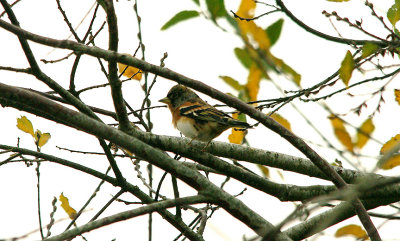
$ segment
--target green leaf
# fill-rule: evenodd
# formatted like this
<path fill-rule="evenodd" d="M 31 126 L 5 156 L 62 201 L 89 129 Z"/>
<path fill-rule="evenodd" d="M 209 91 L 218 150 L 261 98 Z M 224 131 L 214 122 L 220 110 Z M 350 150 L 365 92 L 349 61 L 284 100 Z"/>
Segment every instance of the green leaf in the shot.
<path fill-rule="evenodd" d="M 346 55 L 343 61 L 342 60 L 341 66 L 339 70 L 339 75 L 343 82 L 346 86 L 347 88 L 350 79 L 352 75 L 352 73 L 354 69 L 354 62 L 353 57 L 350 51 L 347 51 Z"/>
<path fill-rule="evenodd" d="M 238 96 L 239 99 L 245 102 L 249 102 L 250 99 L 247 89 L 243 88 L 245 89 L 240 90 Z"/>
<path fill-rule="evenodd" d="M 238 121 L 239 120 L 243 122 L 247 122 L 247 119 L 245 114 L 241 113 L 240 113 L 238 117 Z"/>
<path fill-rule="evenodd" d="M 281 33 L 282 27 L 284 20 L 282 19 L 280 19 L 278 20 L 269 26 L 267 28 L 265 31 L 269 38 L 271 46 L 276 43 L 277 39 L 278 40 Z"/>
<path fill-rule="evenodd" d="M 236 32 L 239 32 L 238 24 L 236 20 L 229 14 L 227 14 L 226 13 L 225 18 L 229 24 L 233 27 Z"/>
<path fill-rule="evenodd" d="M 301 82 L 301 75 L 294 70 L 293 68 L 286 64 L 283 60 L 276 57 L 272 55 L 269 56 L 273 64 L 284 73 L 289 75 L 292 79 L 292 80 L 296 85 L 300 86 Z M 269 78 L 268 76 L 267 79 Z"/>
<path fill-rule="evenodd" d="M 219 78 L 220 78 L 227 84 L 236 90 L 240 91 L 240 90 L 244 88 L 239 82 L 231 77 L 227 76 L 219 76 Z"/>
<path fill-rule="evenodd" d="M 395 27 L 394 31 L 397 36 L 400 37 L 400 33 Z"/>
<path fill-rule="evenodd" d="M 291 67 L 285 63 L 283 63 L 282 67 L 282 71 L 290 75 L 294 83 L 298 86 L 300 86 L 301 82 L 301 75 L 298 73 Z"/>
<path fill-rule="evenodd" d="M 400 1 L 396 0 L 394 5 L 391 6 L 387 12 L 387 17 L 392 24 L 394 26 L 400 19 Z"/>
<path fill-rule="evenodd" d="M 249 69 L 251 66 L 253 62 L 253 61 L 250 56 L 246 49 L 236 48 L 235 47 L 234 52 L 235 54 L 238 59 L 245 68 Z"/>
<path fill-rule="evenodd" d="M 225 8 L 224 1 L 225 0 L 206 0 L 206 2 L 207 8 L 211 16 L 211 18 L 215 23 L 217 18 L 222 17 L 227 15 L 227 12 Z"/>
<path fill-rule="evenodd" d="M 197 11 L 193 10 L 185 10 L 178 13 L 174 16 L 161 27 L 161 30 L 165 30 L 178 23 L 186 20 L 192 18 L 199 16 L 199 14 Z"/>
<path fill-rule="evenodd" d="M 199 0 L 193 0 L 193 1 L 198 7 L 200 5 Z"/>
<path fill-rule="evenodd" d="M 379 46 L 373 43 L 369 42 L 367 42 L 367 43 L 363 45 L 362 50 L 362 58 L 363 58 L 367 57 L 376 52 L 379 48 Z"/>

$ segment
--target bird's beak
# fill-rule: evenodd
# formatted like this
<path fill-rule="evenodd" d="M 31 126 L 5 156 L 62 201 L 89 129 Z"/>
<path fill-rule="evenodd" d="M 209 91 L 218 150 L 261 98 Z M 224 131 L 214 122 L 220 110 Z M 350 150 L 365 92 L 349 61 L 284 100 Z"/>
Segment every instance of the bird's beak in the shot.
<path fill-rule="evenodd" d="M 158 101 L 166 104 L 167 104 L 171 103 L 170 99 L 167 97 L 163 98 Z"/>

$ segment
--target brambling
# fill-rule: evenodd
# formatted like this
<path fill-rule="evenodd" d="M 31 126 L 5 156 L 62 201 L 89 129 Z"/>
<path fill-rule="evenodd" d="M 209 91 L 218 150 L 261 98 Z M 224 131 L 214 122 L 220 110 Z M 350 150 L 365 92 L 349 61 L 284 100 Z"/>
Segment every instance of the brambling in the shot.
<path fill-rule="evenodd" d="M 166 97 L 158 101 L 167 104 L 172 115 L 172 122 L 177 129 L 185 136 L 192 139 L 189 144 L 194 140 L 197 140 L 207 142 L 206 146 L 202 149 L 205 149 L 213 139 L 229 128 L 236 127 L 243 129 L 252 128 L 249 124 L 232 118 L 231 116 L 215 108 L 204 101 L 194 92 L 185 86 L 178 84 L 171 88 Z"/>

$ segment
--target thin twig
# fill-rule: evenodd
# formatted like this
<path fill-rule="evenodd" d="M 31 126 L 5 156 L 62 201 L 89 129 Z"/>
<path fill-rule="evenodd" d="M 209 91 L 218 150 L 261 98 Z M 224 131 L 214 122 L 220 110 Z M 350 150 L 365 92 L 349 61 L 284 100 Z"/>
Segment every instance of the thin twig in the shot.
<path fill-rule="evenodd" d="M 87 207 L 97 194 L 101 187 L 105 182 L 105 180 L 101 180 L 100 182 L 92 194 L 86 202 L 77 213 L 74 217 L 74 218 L 69 224 L 66 228 L 65 231 L 69 230 L 69 229 L 76 221 L 84 211 L 86 207 Z M 105 173 L 106 176 L 111 169 L 111 166 L 109 166 Z"/>
<path fill-rule="evenodd" d="M 61 5 L 60 0 L 56 0 L 56 1 L 58 8 L 62 15 L 71 33 L 74 37 L 76 40 L 76 41 L 81 43 L 82 42 L 78 35 L 77 34 L 72 26 L 72 25 L 68 19 L 68 18 L 65 12 L 62 8 Z"/>
<path fill-rule="evenodd" d="M 95 214 L 90 221 L 91 222 L 97 219 L 111 204 L 120 196 L 126 191 L 122 189 L 119 192 L 111 198 L 98 212 L 98 213 Z"/>

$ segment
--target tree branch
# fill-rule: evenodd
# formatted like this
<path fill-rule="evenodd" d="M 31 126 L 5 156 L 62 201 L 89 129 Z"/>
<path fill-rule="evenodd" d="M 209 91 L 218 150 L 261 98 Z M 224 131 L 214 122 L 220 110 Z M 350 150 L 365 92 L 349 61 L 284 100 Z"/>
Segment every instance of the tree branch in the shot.
<path fill-rule="evenodd" d="M 108 63 L 108 79 L 110 84 L 112 97 L 118 120 L 121 129 L 126 130 L 130 128 L 130 123 L 127 112 L 121 89 L 122 85 L 121 81 L 119 80 L 117 64 L 116 60 L 109 60 Z M 107 15 L 107 19 L 109 38 L 109 51 L 118 52 L 118 29 L 117 18 L 112 0 L 101 0 L 101 5 L 104 9 Z"/>
<path fill-rule="evenodd" d="M 40 158 L 72 168 L 93 176 L 105 181 L 109 183 L 114 186 L 118 186 L 119 184 L 117 179 L 104 174 L 95 170 L 79 164 L 57 157 L 39 152 L 34 151 L 22 148 L 13 147 L 0 144 L 0 148 L 6 150 L 14 151 L 26 155 L 36 156 L 34 157 Z M 178 219 L 172 214 L 166 210 L 159 210 L 160 215 L 191 240 L 196 240 L 200 241 L 204 239 L 192 230 L 180 219 Z M 146 204 L 154 202 L 154 199 L 153 199 L 145 193 L 141 191 L 138 187 L 127 183 L 125 189 Z"/>
<path fill-rule="evenodd" d="M 261 236 L 265 235 L 270 229 L 274 229 L 273 225 L 268 222 L 248 207 L 242 202 L 220 189 L 199 173 L 183 165 L 178 161 L 170 157 L 160 150 L 148 145 L 141 141 L 122 132 L 110 127 L 83 114 L 66 108 L 37 94 L 3 84 L 0 83 L 0 102 L 2 105 L 11 106 L 46 118 L 110 141 L 134 153 L 145 160 L 174 175 L 195 189 L 199 191 L 199 194 L 215 198 L 215 203 L 222 207 L 233 216 L 248 226 Z M 276 240 L 290 240 L 288 237 L 279 233 Z"/>
<path fill-rule="evenodd" d="M 342 38 L 331 36 L 314 29 L 305 24 L 299 19 L 295 16 L 293 14 L 289 9 L 288 10 L 282 1 L 283 0 L 276 0 L 276 4 L 280 7 L 281 11 L 285 13 L 289 18 L 303 29 L 308 32 L 324 39 L 338 43 L 345 44 L 363 45 L 369 42 L 377 45 L 381 47 L 387 47 L 389 43 L 381 41 L 365 40 L 358 40 Z M 395 46 L 399 46 L 400 42 L 396 42 L 394 43 L 390 43 Z"/>
<path fill-rule="evenodd" d="M 87 54 L 105 59 L 109 61 L 116 61 L 139 68 L 145 71 L 151 72 L 161 76 L 172 80 L 197 90 L 223 102 L 228 105 L 231 106 L 255 119 L 268 128 L 280 135 L 304 154 L 324 173 L 325 173 L 338 188 L 342 188 L 346 186 L 345 182 L 326 161 L 322 158 L 300 138 L 298 137 L 268 116 L 251 106 L 241 101 L 236 98 L 223 93 L 201 82 L 186 77 L 170 70 L 166 68 L 162 68 L 145 62 L 130 56 L 124 55 L 109 51 L 102 50 L 95 47 L 90 47 L 71 41 L 65 40 L 61 41 L 36 35 L 23 30 L 0 19 L 0 26 L 7 30 L 15 33 L 18 35 L 36 42 L 55 47 L 71 49 Z M 373 240 L 380 240 L 379 236 L 366 211 L 361 202 L 357 199 L 353 203 L 362 223 Z"/>
<path fill-rule="evenodd" d="M 331 226 L 349 218 L 355 215 L 354 209 L 351 204 L 347 202 L 343 202 L 332 209 L 317 215 L 311 218 L 284 231 L 284 233 L 291 237 L 294 240 L 302 240 L 315 234 Z M 397 202 L 397 200 L 391 199 L 384 199 L 378 198 L 378 199 L 366 201 L 363 201 L 363 203 L 368 210 L 384 205 L 387 205 L 394 202 Z"/>
<path fill-rule="evenodd" d="M 94 221 L 88 223 L 57 235 L 50 238 L 45 239 L 45 241 L 57 241 L 68 240 L 73 238 L 86 232 L 88 232 L 98 228 L 118 222 L 153 212 L 163 210 L 167 208 L 174 207 L 178 205 L 186 205 L 210 202 L 211 200 L 210 198 L 202 195 L 195 195 L 197 196 L 192 196 L 170 200 L 161 201 L 157 202 L 141 207 L 135 209 L 122 212 L 113 215 Z"/>

